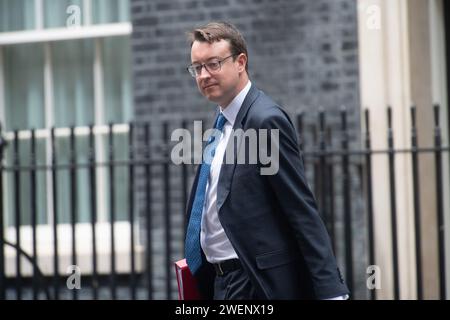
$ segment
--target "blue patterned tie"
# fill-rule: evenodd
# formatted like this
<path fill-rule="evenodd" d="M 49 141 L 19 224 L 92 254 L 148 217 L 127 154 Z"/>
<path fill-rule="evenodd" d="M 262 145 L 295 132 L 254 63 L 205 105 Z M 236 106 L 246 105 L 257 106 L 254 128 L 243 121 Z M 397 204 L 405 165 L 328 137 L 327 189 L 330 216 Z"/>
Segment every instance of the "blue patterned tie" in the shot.
<path fill-rule="evenodd" d="M 186 235 L 185 248 L 185 256 L 191 273 L 194 274 L 200 267 L 202 263 L 200 240 L 200 233 L 202 214 L 205 199 L 206 187 L 210 171 L 212 159 L 214 156 L 217 145 L 220 137 L 217 133 L 222 133 L 224 125 L 227 120 L 220 112 L 213 127 L 221 132 L 214 132 L 217 134 L 212 134 L 208 140 L 205 146 L 210 151 L 210 155 L 205 156 L 210 159 L 204 157 L 200 169 L 196 191 Z"/>

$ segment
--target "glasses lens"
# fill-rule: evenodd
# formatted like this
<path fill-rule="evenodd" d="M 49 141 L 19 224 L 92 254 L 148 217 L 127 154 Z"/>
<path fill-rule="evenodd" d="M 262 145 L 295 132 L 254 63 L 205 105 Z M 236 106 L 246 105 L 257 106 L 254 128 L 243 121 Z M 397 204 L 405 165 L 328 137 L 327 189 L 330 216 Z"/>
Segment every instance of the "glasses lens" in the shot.
<path fill-rule="evenodd" d="M 201 71 L 203 66 L 199 64 L 198 65 L 194 65 L 195 74 L 197 75 L 201 74 Z"/>
<path fill-rule="evenodd" d="M 212 62 L 208 62 L 206 65 L 209 71 L 217 71 L 220 67 L 220 62 L 218 61 L 210 61 Z"/>
<path fill-rule="evenodd" d="M 189 73 L 190 73 L 192 77 L 196 77 L 197 75 L 197 71 L 196 71 L 198 66 L 194 65 L 189 65 L 187 69 Z"/>
<path fill-rule="evenodd" d="M 204 65 L 208 72 L 214 72 L 220 70 L 221 65 L 221 61 L 217 60 L 213 60 L 208 62 Z M 201 70 L 204 66 L 200 64 L 193 64 L 195 65 L 191 65 L 187 68 L 190 74 L 194 77 L 196 77 L 201 74 Z M 226 58 L 222 60 L 222 61 L 230 57 L 230 56 Z"/>

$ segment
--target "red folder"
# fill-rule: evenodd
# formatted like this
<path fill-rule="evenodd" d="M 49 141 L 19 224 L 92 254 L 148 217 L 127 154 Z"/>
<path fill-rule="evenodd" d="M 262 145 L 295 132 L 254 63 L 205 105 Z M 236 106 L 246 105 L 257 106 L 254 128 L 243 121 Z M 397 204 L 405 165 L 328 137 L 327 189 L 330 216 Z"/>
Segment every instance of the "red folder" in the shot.
<path fill-rule="evenodd" d="M 197 287 L 196 281 L 190 271 L 186 262 L 186 258 L 175 262 L 175 268 L 178 286 L 179 300 L 200 300 L 201 298 L 200 294 Z"/>

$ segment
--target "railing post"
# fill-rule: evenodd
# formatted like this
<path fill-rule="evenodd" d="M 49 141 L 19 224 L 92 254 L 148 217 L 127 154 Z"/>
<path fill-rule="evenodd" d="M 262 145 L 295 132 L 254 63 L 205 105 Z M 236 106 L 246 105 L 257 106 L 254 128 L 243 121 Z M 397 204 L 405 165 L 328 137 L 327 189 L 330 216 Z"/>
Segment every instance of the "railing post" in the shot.
<path fill-rule="evenodd" d="M 297 127 L 297 132 L 299 147 L 301 151 L 303 151 L 304 145 L 304 139 L 303 135 L 304 131 L 304 124 L 303 122 L 304 114 L 305 113 L 301 112 L 297 115 L 297 121 L 296 119 Z"/>
<path fill-rule="evenodd" d="M 21 201 L 21 185 L 20 168 L 19 141 L 19 131 L 15 129 L 14 134 L 14 157 L 13 161 L 14 165 L 14 190 L 15 212 L 15 227 L 16 243 L 17 247 L 21 248 L 21 235 L 20 231 L 21 225 L 21 208 L 22 210 Z M 16 300 L 22 300 L 22 281 L 20 252 L 16 250 L 16 279 L 15 283 L 16 287 Z"/>
<path fill-rule="evenodd" d="M 53 231 L 53 267 L 54 271 L 53 280 L 53 285 L 55 301 L 59 299 L 59 282 L 60 278 L 59 273 L 59 258 L 58 235 L 58 229 L 57 231 L 59 221 L 58 216 L 58 195 L 57 162 L 57 157 L 55 143 L 55 129 L 53 126 L 51 129 L 51 167 L 52 185 L 53 213 L 53 223 L 52 227 Z"/>
<path fill-rule="evenodd" d="M 371 148 L 370 127 L 370 119 L 369 110 L 365 108 L 365 145 L 366 151 L 365 155 L 366 169 L 366 183 L 367 203 L 368 225 L 368 231 L 369 253 L 369 265 L 375 265 L 375 248 L 374 225 L 373 209 L 372 182 L 372 152 Z M 376 299 L 376 289 L 372 288 L 370 292 L 371 301 Z"/>
<path fill-rule="evenodd" d="M 435 121 L 434 138 L 435 156 L 436 178 L 436 184 L 437 218 L 438 226 L 437 224 L 438 238 L 439 267 L 440 300 L 446 300 L 446 284 L 445 251 L 445 240 L 443 198 L 442 169 L 442 163 L 441 134 L 439 114 L 439 105 L 434 105 L 434 117 Z"/>
<path fill-rule="evenodd" d="M 319 210 L 324 219 L 326 227 L 331 239 L 333 250 L 335 253 L 335 243 L 334 224 L 333 217 L 330 216 L 328 209 L 327 203 L 327 199 L 329 195 L 327 191 L 327 181 L 332 180 L 331 177 L 327 177 L 327 173 L 326 156 L 326 149 L 325 126 L 326 128 L 325 119 L 325 113 L 322 108 L 319 112 L 319 180 L 318 178 L 319 187 L 318 189 L 320 193 Z M 333 183 L 332 181 L 329 183 Z"/>
<path fill-rule="evenodd" d="M 38 276 L 37 265 L 38 261 L 37 242 L 37 197 L 36 195 L 37 191 L 36 174 L 37 176 L 36 160 L 37 156 L 36 151 L 36 144 L 35 129 L 32 129 L 31 132 L 30 172 L 30 179 L 31 211 L 32 240 L 33 264 L 33 276 L 32 280 L 33 296 L 33 300 L 37 300 L 39 297 L 38 290 L 38 282 L 37 280 Z"/>
<path fill-rule="evenodd" d="M 350 292 L 353 292 L 353 286 L 354 282 L 353 275 L 353 246 L 352 210 L 350 195 L 351 183 L 351 179 L 349 169 L 349 148 L 347 120 L 347 112 L 345 108 L 342 108 L 340 113 L 341 115 L 341 130 L 342 134 L 341 141 L 342 157 L 343 183 L 342 187 L 344 193 L 343 206 L 345 242 L 345 259 L 346 263 L 345 266 L 347 282 Z"/>
<path fill-rule="evenodd" d="M 70 165 L 69 169 L 70 177 L 70 221 L 71 227 L 72 249 L 72 265 L 77 266 L 77 249 L 76 230 L 78 219 L 78 210 L 77 173 L 77 163 L 76 165 L 77 152 L 75 140 L 75 127 L 71 125 L 70 132 Z M 72 289 L 72 296 L 73 300 L 78 300 L 78 293 L 77 289 Z"/>
<path fill-rule="evenodd" d="M 90 192 L 91 196 L 90 200 L 91 220 L 92 244 L 92 287 L 93 299 L 96 300 L 98 299 L 98 289 L 99 289 L 97 261 L 97 235 L 96 230 L 98 217 L 97 216 L 97 200 L 96 169 L 95 142 L 94 129 L 94 125 L 90 123 L 89 130 L 89 172 Z"/>
<path fill-rule="evenodd" d="M 412 125 L 411 132 L 412 159 L 413 189 L 414 215 L 415 235 L 416 265 L 417 297 L 419 301 L 423 299 L 422 265 L 421 220 L 420 190 L 419 171 L 418 144 L 418 140 L 416 122 L 416 107 L 412 105 L 411 110 L 411 121 Z"/>
<path fill-rule="evenodd" d="M 153 252 L 152 247 L 153 242 L 152 239 L 152 202 L 151 183 L 152 179 L 151 170 L 151 145 L 150 141 L 151 137 L 150 132 L 150 123 L 146 122 L 144 127 L 145 143 L 145 178 L 146 208 L 145 212 L 146 222 L 146 262 L 147 284 L 147 289 L 148 299 L 151 300 L 153 299 L 153 284 L 152 277 L 153 267 L 152 269 L 153 261 L 152 256 Z"/>
<path fill-rule="evenodd" d="M 388 153 L 389 173 L 390 193 L 391 197 L 390 199 L 391 217 L 392 249 L 393 264 L 394 294 L 394 299 L 398 300 L 400 296 L 399 276 L 398 253 L 397 221 L 396 204 L 396 190 L 395 167 L 395 159 L 394 142 L 392 126 L 392 110 L 389 105 L 387 110 L 388 128 Z"/>
<path fill-rule="evenodd" d="M 6 297 L 5 292 L 5 265 L 4 242 L 4 222 L 3 199 L 4 193 L 3 190 L 3 161 L 4 149 L 7 145 L 6 141 L 2 136 L 2 126 L 0 122 L 0 300 L 5 300 Z"/>
<path fill-rule="evenodd" d="M 131 121 L 129 124 L 129 174 L 129 186 L 128 184 L 129 191 L 129 209 L 130 231 L 130 290 L 132 300 L 136 300 L 136 281 L 135 258 L 135 242 L 134 223 L 135 219 L 134 208 L 134 160 L 134 125 Z"/>
<path fill-rule="evenodd" d="M 172 268 L 172 263 L 171 259 L 172 255 L 171 244 L 171 220 L 170 213 L 171 215 L 170 194 L 170 169 L 169 138 L 168 140 L 169 134 L 168 132 L 169 128 L 169 123 L 165 121 L 162 128 L 163 140 L 166 144 L 164 146 L 164 163 L 163 167 L 164 187 L 164 211 L 165 235 L 166 257 L 165 265 L 166 271 L 166 294 L 167 300 L 172 300 L 171 278 Z"/>
<path fill-rule="evenodd" d="M 115 160 L 114 149 L 114 142 L 113 125 L 111 122 L 109 125 L 109 162 L 108 166 L 109 170 L 109 181 L 110 185 L 109 189 L 110 195 L 110 232 L 111 252 L 110 256 L 111 272 L 110 279 L 111 299 L 115 301 L 117 297 L 116 270 L 116 263 L 115 230 L 116 213 L 115 210 L 115 177 L 114 164 Z"/>
<path fill-rule="evenodd" d="M 186 231 L 187 223 L 188 225 L 186 210 L 187 212 L 188 192 L 188 172 L 187 167 L 189 164 L 183 162 L 182 167 L 181 165 L 182 171 L 182 190 L 183 218 L 183 239 L 187 238 L 186 237 Z M 186 130 L 188 129 L 188 125 L 186 120 L 184 119 L 181 124 L 182 128 L 182 129 Z"/>

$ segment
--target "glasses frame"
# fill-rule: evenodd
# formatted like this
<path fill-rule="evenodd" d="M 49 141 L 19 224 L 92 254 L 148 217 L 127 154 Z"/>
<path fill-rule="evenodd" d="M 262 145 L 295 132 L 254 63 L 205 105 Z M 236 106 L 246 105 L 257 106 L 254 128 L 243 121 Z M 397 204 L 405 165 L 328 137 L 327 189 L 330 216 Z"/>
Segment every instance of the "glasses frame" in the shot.
<path fill-rule="evenodd" d="M 218 69 L 214 70 L 210 70 L 207 66 L 207 65 L 209 62 L 201 64 L 199 64 L 200 70 L 198 74 L 196 70 L 195 69 L 197 68 L 194 68 L 194 64 L 189 65 L 187 68 L 187 70 L 192 77 L 194 78 L 198 77 L 201 73 L 203 68 L 204 68 L 211 74 L 217 73 L 220 72 L 222 65 L 222 63 L 227 59 L 238 55 L 240 54 L 233 54 L 217 61 L 219 64 L 219 65 Z"/>

